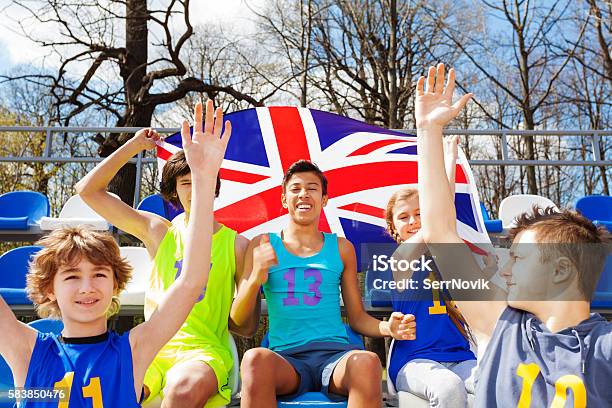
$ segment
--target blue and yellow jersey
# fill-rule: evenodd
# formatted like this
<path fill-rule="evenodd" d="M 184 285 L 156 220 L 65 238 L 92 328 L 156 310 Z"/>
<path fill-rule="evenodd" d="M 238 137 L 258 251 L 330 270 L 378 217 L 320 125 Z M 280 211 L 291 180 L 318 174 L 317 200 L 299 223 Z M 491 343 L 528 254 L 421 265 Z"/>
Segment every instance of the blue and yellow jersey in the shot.
<path fill-rule="evenodd" d="M 55 406 L 59 408 L 109 408 L 120 407 L 124 408 L 139 407 L 140 395 L 135 395 L 132 354 L 129 341 L 129 331 L 121 335 L 110 331 L 99 336 L 83 338 L 65 339 L 54 334 L 39 333 L 32 354 L 24 387 L 28 389 L 35 388 L 53 388 L 65 392 L 68 397 L 66 401 L 53 404 L 46 402 L 25 401 L 20 403 L 19 408 L 47 408 Z"/>

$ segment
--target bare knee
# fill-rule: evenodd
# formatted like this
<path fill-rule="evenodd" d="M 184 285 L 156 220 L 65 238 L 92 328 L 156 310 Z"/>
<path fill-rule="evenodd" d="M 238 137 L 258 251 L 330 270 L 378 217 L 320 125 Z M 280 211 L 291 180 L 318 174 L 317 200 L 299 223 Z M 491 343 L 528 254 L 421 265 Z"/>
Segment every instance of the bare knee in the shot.
<path fill-rule="evenodd" d="M 346 370 L 349 381 L 349 389 L 356 388 L 370 392 L 375 392 L 381 389 L 382 373 L 382 368 L 380 360 L 375 353 L 365 351 L 363 352 L 355 353 L 348 358 Z"/>
<path fill-rule="evenodd" d="M 211 397 L 217 392 L 217 381 L 213 371 L 212 378 L 209 372 L 197 372 L 182 373 L 172 376 L 168 376 L 166 386 L 164 389 L 164 400 L 175 401 L 180 401 L 183 406 L 199 405 L 201 407 Z"/>
<path fill-rule="evenodd" d="M 270 350 L 263 348 L 254 348 L 246 351 L 243 356 L 241 363 L 241 371 L 243 386 L 247 386 L 256 380 L 259 384 L 267 379 L 271 379 L 274 368 L 274 354 Z M 261 375 L 261 373 L 268 373 L 268 375 Z"/>

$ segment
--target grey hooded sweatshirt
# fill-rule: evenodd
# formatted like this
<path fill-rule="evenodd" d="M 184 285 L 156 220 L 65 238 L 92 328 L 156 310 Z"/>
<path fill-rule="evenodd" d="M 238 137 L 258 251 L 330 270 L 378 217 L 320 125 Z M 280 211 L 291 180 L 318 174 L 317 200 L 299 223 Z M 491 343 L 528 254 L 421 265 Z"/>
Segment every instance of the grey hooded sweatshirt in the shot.
<path fill-rule="evenodd" d="M 576 326 L 567 328 L 552 334 L 541 321 L 531 313 L 509 307 L 501 314 L 490 341 L 479 365 L 476 382 L 475 407 L 481 408 L 504 407 L 527 407 L 537 408 L 554 407 L 576 408 L 586 406 L 596 408 L 612 408 L 612 323 L 608 322 L 599 314 L 591 314 L 589 318 Z"/>

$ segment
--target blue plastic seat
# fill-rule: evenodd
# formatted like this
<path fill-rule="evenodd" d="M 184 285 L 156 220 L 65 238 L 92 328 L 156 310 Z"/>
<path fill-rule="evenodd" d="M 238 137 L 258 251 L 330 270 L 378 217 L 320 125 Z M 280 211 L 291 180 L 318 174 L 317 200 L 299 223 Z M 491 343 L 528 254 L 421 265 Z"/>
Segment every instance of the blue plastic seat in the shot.
<path fill-rule="evenodd" d="M 366 272 L 365 285 L 365 301 L 372 307 L 392 307 L 392 290 L 387 288 L 388 283 L 393 281 L 393 276 L 391 271 L 379 272 L 373 272 L 369 267 Z M 385 285 L 383 289 L 382 285 Z"/>
<path fill-rule="evenodd" d="M 50 319 L 42 319 L 31 322 L 29 325 L 39 331 L 45 333 L 51 333 L 60 334 L 63 329 L 63 324 L 61 320 Z M 14 386 L 12 373 L 7 363 L 0 357 L 0 389 L 5 390 Z M 14 407 L 15 400 L 8 402 L 4 402 L 0 401 L 0 408 L 10 408 Z"/>
<path fill-rule="evenodd" d="M 31 257 L 43 247 L 40 246 L 23 246 L 8 251 L 0 256 L 0 293 L 8 305 L 30 305 L 31 303 L 27 296 L 25 288 L 26 282 L 26 277 Z"/>
<path fill-rule="evenodd" d="M 30 326 L 43 333 L 49 333 L 60 334 L 64 327 L 62 320 L 49 318 L 43 318 L 45 319 L 40 319 L 29 323 L 29 327 Z"/>
<path fill-rule="evenodd" d="M 576 210 L 589 219 L 596 225 L 602 226 L 606 227 L 612 233 L 612 197 L 603 195 L 592 195 L 580 198 L 576 203 Z"/>
<path fill-rule="evenodd" d="M 178 208 L 164 199 L 160 194 L 154 194 L 144 198 L 138 205 L 137 208 L 138 210 L 147 211 L 152 213 L 157 214 L 171 221 L 178 215 L 185 211 L 181 208 Z"/>
<path fill-rule="evenodd" d="M 332 401 L 323 392 L 308 392 L 291 399 L 283 399 L 282 401 L 278 401 L 277 406 L 279 408 L 304 407 L 321 408 L 342 408 L 347 407 L 347 401 Z M 360 347 L 363 351 L 365 348 L 362 338 L 346 324 L 344 324 L 349 342 Z M 262 338 L 261 346 L 267 348 L 269 347 L 268 333 L 266 332 L 263 339 Z"/>
<path fill-rule="evenodd" d="M 612 255 L 609 255 L 599 280 L 592 303 L 591 304 L 592 309 L 603 309 L 612 310 Z"/>
<path fill-rule="evenodd" d="M 49 216 L 50 209 L 49 202 L 46 196 L 40 193 L 31 191 L 15 191 L 0 195 L 0 230 L 27 230 L 32 226 L 40 223 L 41 218 L 45 216 Z"/>
<path fill-rule="evenodd" d="M 488 233 L 501 233 L 503 230 L 503 226 L 502 221 L 498 219 L 492 220 L 489 215 L 485 206 L 481 201 L 480 205 L 482 214 L 486 229 Z"/>

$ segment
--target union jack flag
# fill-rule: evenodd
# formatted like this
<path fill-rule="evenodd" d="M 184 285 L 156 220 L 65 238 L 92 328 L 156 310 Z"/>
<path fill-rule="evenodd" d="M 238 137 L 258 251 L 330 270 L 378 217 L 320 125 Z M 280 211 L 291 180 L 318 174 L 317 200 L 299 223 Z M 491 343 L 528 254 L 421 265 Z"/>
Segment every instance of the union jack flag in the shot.
<path fill-rule="evenodd" d="M 249 238 L 261 233 L 279 231 L 288 224 L 287 210 L 282 207 L 280 199 L 283 174 L 291 164 L 300 159 L 310 160 L 317 164 L 327 177 L 329 202 L 321 214 L 320 229 L 348 238 L 354 245 L 359 259 L 360 243 L 392 242 L 385 232 L 384 210 L 391 194 L 400 187 L 417 187 L 417 149 L 415 136 L 393 131 L 327 112 L 312 109 L 292 107 L 269 107 L 248 109 L 227 114 L 226 118 L 232 122 L 232 135 L 220 173 L 222 182 L 220 195 L 215 204 L 215 219 Z M 457 225 L 460 236 L 469 243 L 490 243 L 484 224 L 473 175 L 462 152 L 460 151 L 456 175 L 456 191 Z M 158 145 L 157 153 L 160 166 L 181 146 L 181 135 L 177 132 Z M 473 251 L 477 253 L 482 251 L 473 246 Z"/>

